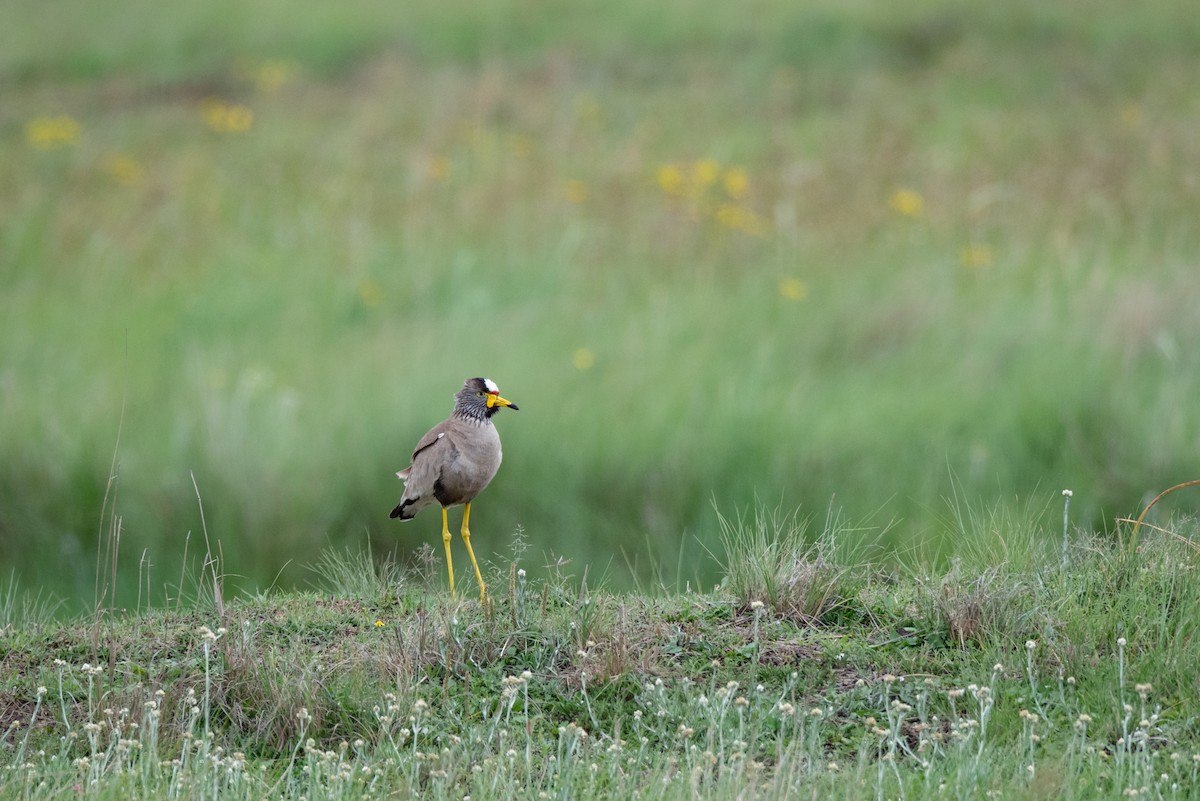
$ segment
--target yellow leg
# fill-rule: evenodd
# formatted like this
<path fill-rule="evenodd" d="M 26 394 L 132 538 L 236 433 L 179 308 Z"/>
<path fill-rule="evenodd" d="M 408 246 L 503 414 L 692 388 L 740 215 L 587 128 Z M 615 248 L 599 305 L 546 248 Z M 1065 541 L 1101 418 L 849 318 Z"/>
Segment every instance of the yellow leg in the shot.
<path fill-rule="evenodd" d="M 461 534 L 467 549 L 477 580 L 480 590 L 480 600 L 482 604 L 486 598 L 486 587 L 481 575 L 470 541 L 470 533 L 468 525 L 470 506 L 469 502 L 465 505 L 461 533 Z"/>
<path fill-rule="evenodd" d="M 452 598 L 456 598 L 454 576 L 450 546 L 451 536 L 448 527 L 448 522 L 447 509 L 443 506 L 442 511 L 443 522 L 442 537 L 444 543 L 449 577 L 449 585 Z"/>

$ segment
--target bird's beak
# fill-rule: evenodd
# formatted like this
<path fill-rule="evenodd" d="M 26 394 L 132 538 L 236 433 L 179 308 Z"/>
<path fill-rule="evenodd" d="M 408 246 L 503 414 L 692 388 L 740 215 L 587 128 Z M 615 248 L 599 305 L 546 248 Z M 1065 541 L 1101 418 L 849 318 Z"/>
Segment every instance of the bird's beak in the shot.
<path fill-rule="evenodd" d="M 498 393 L 489 393 L 487 399 L 487 405 L 489 409 L 497 406 L 504 407 L 508 407 L 514 410 L 519 410 L 518 406 L 510 401 L 498 395 Z"/>

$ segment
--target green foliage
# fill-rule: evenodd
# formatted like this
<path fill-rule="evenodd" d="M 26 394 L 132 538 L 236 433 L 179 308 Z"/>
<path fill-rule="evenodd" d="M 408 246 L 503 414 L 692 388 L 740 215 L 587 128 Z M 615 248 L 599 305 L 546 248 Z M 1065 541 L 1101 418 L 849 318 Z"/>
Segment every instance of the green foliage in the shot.
<path fill-rule="evenodd" d="M 1148 491 L 1189 478 L 1200 436 L 1197 290 L 1194 191 L 1179 164 L 1200 163 L 1193 72 L 1198 17 L 1187 3 L 916 3 L 592 4 L 491 3 L 471 14 L 444 2 L 347 3 L 324 9 L 220 0 L 186 9 L 134 0 L 101 6 L 71 0 L 54 8 L 18 1 L 0 28 L 0 160 L 5 191 L 0 198 L 0 562 L 16 566 L 25 586 L 53 586 L 77 608 L 95 595 L 96 561 L 114 514 L 122 524 L 110 608 L 176 600 L 184 542 L 192 545 L 183 573 L 208 587 L 193 473 L 227 591 L 303 585 L 320 549 L 362 543 L 400 563 L 439 532 L 436 519 L 387 522 L 411 444 L 445 413 L 462 378 L 486 373 L 523 409 L 499 420 L 507 462 L 474 511 L 475 546 L 486 563 L 519 526 L 528 534 L 535 577 L 559 560 L 609 576 L 614 584 L 712 585 L 721 530 L 706 501 L 736 509 L 757 492 L 814 510 L 836 499 L 849 519 L 896 519 L 878 543 L 898 563 L 914 552 L 972 561 L 943 519 L 941 498 L 956 494 L 998 514 L 1026 517 L 1017 499 L 1075 489 L 1075 519 L 1097 528 L 1135 510 Z M 113 497 L 102 509 L 124 406 Z"/>

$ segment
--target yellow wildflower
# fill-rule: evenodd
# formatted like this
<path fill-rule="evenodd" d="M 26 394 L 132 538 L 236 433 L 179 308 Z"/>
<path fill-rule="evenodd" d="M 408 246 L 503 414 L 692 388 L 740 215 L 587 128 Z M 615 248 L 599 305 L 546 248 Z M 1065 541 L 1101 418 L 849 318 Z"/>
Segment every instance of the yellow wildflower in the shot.
<path fill-rule="evenodd" d="M 574 352 L 573 357 L 573 364 L 576 369 L 583 371 L 590 369 L 595 365 L 595 355 L 589 348 L 581 347 Z"/>
<path fill-rule="evenodd" d="M 227 111 L 227 127 L 230 132 L 243 132 L 249 129 L 253 122 L 253 114 L 247 107 L 240 105 L 233 105 Z"/>
<path fill-rule="evenodd" d="M 743 207 L 730 203 L 723 203 L 716 209 L 716 219 L 723 226 L 754 236 L 761 236 L 765 234 L 767 229 L 766 223 L 753 212 Z"/>
<path fill-rule="evenodd" d="M 249 130 L 253 123 L 253 112 L 246 106 L 239 104 L 227 104 L 218 100 L 209 100 L 202 105 L 202 115 L 209 128 L 220 133 L 243 133 Z"/>
<path fill-rule="evenodd" d="M 449 158 L 443 155 L 436 155 L 430 159 L 427 167 L 427 171 L 430 177 L 436 179 L 445 179 L 450 173 L 452 168 L 452 164 Z"/>
<path fill-rule="evenodd" d="M 578 205 L 584 203 L 588 197 L 588 186 L 581 180 L 574 179 L 567 181 L 564 190 L 566 198 L 570 203 Z"/>
<path fill-rule="evenodd" d="M 994 257 L 993 251 L 989 246 L 980 244 L 975 244 L 965 247 L 960 254 L 960 261 L 963 266 L 969 268 L 976 269 L 988 267 L 993 263 Z"/>
<path fill-rule="evenodd" d="M 356 294 L 365 307 L 370 308 L 376 308 L 383 304 L 383 291 L 381 286 L 373 280 L 369 279 L 365 279 L 357 285 Z"/>
<path fill-rule="evenodd" d="M 78 141 L 81 130 L 79 123 L 71 117 L 66 115 L 34 118 L 27 123 L 25 131 L 27 143 L 38 150 L 49 150 L 73 145 Z"/>
<path fill-rule="evenodd" d="M 719 163 L 714 159 L 709 158 L 699 160 L 694 163 L 692 171 L 692 175 L 694 183 L 697 187 L 705 187 L 712 184 L 717 180 L 719 173 Z"/>
<path fill-rule="evenodd" d="M 802 280 L 792 277 L 784 277 L 779 282 L 778 289 L 780 296 L 788 300 L 797 302 L 805 300 L 808 297 L 809 291 L 807 284 Z"/>
<path fill-rule="evenodd" d="M 748 192 L 749 184 L 748 177 L 746 171 L 739 167 L 734 167 L 726 170 L 723 176 L 723 184 L 726 194 L 731 198 L 735 200 L 739 200 L 744 198 Z"/>
<path fill-rule="evenodd" d="M 377 628 L 382 628 L 385 626 L 385 622 L 381 619 L 377 619 L 376 621 L 375 619 L 374 626 Z"/>
<path fill-rule="evenodd" d="M 659 186 L 663 192 L 669 195 L 677 195 L 681 194 L 684 184 L 684 178 L 682 172 L 678 166 L 673 164 L 666 164 L 659 167 L 656 174 L 656 179 Z"/>
<path fill-rule="evenodd" d="M 905 188 L 896 190 L 889 198 L 889 204 L 893 210 L 905 216 L 917 218 L 922 215 L 924 210 L 924 198 L 914 190 Z"/>
<path fill-rule="evenodd" d="M 272 94 L 278 91 L 296 72 L 296 66 L 291 62 L 279 60 L 271 60 L 260 65 L 253 71 L 253 79 L 256 86 L 263 93 Z"/>
<path fill-rule="evenodd" d="M 103 163 L 103 169 L 113 181 L 124 186 L 134 186 L 141 182 L 144 175 L 144 171 L 141 165 L 129 155 L 121 153 L 115 153 L 106 157 Z"/>

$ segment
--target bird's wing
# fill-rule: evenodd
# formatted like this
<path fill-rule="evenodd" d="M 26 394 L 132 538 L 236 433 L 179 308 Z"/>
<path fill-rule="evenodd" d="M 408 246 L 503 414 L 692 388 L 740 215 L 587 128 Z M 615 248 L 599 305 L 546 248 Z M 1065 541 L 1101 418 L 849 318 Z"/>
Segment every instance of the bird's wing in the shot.
<path fill-rule="evenodd" d="M 432 493 L 445 465 L 453 461 L 457 450 L 449 438 L 444 422 L 428 432 L 419 442 L 413 452 L 411 465 L 396 474 L 406 483 L 405 497 L 415 499 Z"/>
<path fill-rule="evenodd" d="M 427 432 L 418 443 L 412 454 L 412 460 L 414 465 L 419 454 L 445 438 L 446 430 L 446 423 L 442 423 Z"/>

